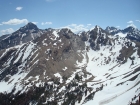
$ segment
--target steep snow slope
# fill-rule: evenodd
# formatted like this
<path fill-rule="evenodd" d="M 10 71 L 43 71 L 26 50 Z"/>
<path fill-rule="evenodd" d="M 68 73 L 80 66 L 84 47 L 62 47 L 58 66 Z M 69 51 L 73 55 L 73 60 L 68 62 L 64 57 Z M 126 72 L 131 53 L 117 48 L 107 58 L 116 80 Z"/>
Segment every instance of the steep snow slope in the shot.
<path fill-rule="evenodd" d="M 128 105 L 132 100 L 132 99 L 135 95 L 138 96 L 139 96 L 140 90 L 136 90 L 140 88 L 140 72 L 139 68 L 140 64 L 140 59 L 138 55 L 137 56 L 137 51 L 134 52 L 131 56 L 131 57 L 135 57 L 135 60 L 133 60 L 134 64 L 132 64 L 132 60 L 131 60 L 128 58 L 126 63 L 122 64 L 121 62 L 117 60 L 118 55 L 119 57 L 120 52 L 119 52 L 128 40 L 127 39 L 123 39 L 120 37 L 118 37 L 119 40 L 121 44 L 120 44 L 117 42 L 114 43 L 114 46 L 105 46 L 101 47 L 100 51 L 94 52 L 96 51 L 90 50 L 87 53 L 89 58 L 89 62 L 87 64 L 87 71 L 92 73 L 95 77 L 93 81 L 89 82 L 88 81 L 88 86 L 93 87 L 94 90 L 92 91 L 97 91 L 96 93 L 94 96 L 93 100 L 90 101 L 84 104 L 85 105 L 89 105 L 93 104 L 98 105 L 117 105 L 119 104 L 124 105 Z M 102 86 L 103 84 L 103 88 L 100 92 L 96 90 Z M 131 43 L 135 50 L 136 49 L 134 43 Z M 138 101 L 138 97 L 137 96 L 137 99 Z M 108 60 L 108 64 L 107 62 Z"/>

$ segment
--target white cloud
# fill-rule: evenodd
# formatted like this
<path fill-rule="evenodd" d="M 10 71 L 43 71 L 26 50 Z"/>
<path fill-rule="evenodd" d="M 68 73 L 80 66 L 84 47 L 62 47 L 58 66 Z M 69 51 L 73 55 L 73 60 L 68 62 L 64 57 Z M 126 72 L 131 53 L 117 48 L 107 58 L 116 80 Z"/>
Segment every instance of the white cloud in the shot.
<path fill-rule="evenodd" d="M 2 22 L 2 24 L 11 25 L 26 24 L 28 23 L 28 20 L 26 19 L 20 19 L 22 20 L 18 19 L 14 18 L 15 19 L 10 19 L 10 20 L 6 22 Z"/>
<path fill-rule="evenodd" d="M 16 10 L 19 11 L 23 9 L 23 7 L 16 7 Z"/>
<path fill-rule="evenodd" d="M 41 25 L 51 25 L 53 23 L 51 22 L 42 22 Z"/>
<path fill-rule="evenodd" d="M 140 22 L 140 20 L 136 20 L 134 21 Z"/>
<path fill-rule="evenodd" d="M 133 24 L 133 21 L 129 20 L 131 21 L 126 22 L 129 24 Z"/>
<path fill-rule="evenodd" d="M 38 24 L 38 22 L 31 22 L 34 24 Z"/>
<path fill-rule="evenodd" d="M 4 25 L 2 24 L 0 24 L 0 25 Z"/>
<path fill-rule="evenodd" d="M 138 28 L 133 24 L 135 23 L 131 20 L 126 23 L 128 23 L 127 27 L 131 27 L 129 26 L 136 28 Z"/>
<path fill-rule="evenodd" d="M 0 35 L 10 34 L 14 32 L 14 29 L 10 28 L 8 29 L 2 30 L 0 31 Z"/>
<path fill-rule="evenodd" d="M 90 24 L 85 25 L 81 24 L 77 25 L 79 24 L 71 24 L 64 27 L 60 27 L 63 28 L 67 28 L 71 29 L 72 32 L 77 33 L 81 31 L 87 31 L 94 28 L 95 27 Z"/>

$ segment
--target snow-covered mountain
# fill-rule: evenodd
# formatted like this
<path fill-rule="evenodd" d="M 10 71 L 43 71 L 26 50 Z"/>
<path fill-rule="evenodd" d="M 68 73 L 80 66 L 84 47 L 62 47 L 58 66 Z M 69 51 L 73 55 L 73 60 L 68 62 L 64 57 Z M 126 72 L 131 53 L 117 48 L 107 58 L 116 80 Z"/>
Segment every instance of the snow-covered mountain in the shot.
<path fill-rule="evenodd" d="M 108 27 L 110 26 L 106 27 L 106 29 L 105 30 L 111 34 L 114 35 L 118 35 L 122 37 L 125 37 L 131 40 L 135 40 L 140 42 L 140 30 L 139 30 L 136 28 L 132 26 L 126 27 L 128 28 L 122 29 L 123 30 L 113 27 Z"/>
<path fill-rule="evenodd" d="M 132 41 L 127 38 L 109 34 L 110 33 L 97 26 L 92 30 L 87 31 L 89 32 L 81 32 L 78 34 L 74 34 L 71 30 L 66 28 L 62 29 L 46 29 L 43 34 L 41 33 L 35 38 L 23 43 L 10 47 L 0 50 L 0 101 L 0 105 L 94 105 L 131 105 L 138 105 L 138 100 L 140 96 L 140 42 Z"/>
<path fill-rule="evenodd" d="M 110 26 L 106 27 L 106 29 L 105 30 L 110 33 L 113 34 L 113 35 L 118 33 L 122 31 L 121 30 L 117 28 L 112 26 L 113 27 L 108 27 Z"/>
<path fill-rule="evenodd" d="M 39 29 L 36 25 L 30 22 L 31 23 L 29 23 L 23 27 L 20 28 L 20 29 L 9 35 L 4 35 L 0 37 L 0 50 L 3 49 L 11 47 L 22 44 L 23 43 L 25 43 L 37 38 L 38 37 L 42 35 L 42 34 L 46 32 L 47 31 Z"/>

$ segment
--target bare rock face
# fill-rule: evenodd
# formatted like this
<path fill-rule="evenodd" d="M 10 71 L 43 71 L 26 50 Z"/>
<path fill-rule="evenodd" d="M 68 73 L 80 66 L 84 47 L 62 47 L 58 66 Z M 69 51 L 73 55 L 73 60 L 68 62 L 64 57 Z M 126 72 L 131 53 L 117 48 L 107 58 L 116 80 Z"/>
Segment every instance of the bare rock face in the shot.
<path fill-rule="evenodd" d="M 79 36 L 74 35 L 69 29 L 63 29 L 59 30 L 52 30 L 48 31 L 43 35 L 30 42 L 23 44 L 16 48 L 9 48 L 5 55 L 0 59 L 1 63 L 1 68 L 5 68 L 5 66 L 3 66 L 6 61 L 8 62 L 8 59 L 11 58 L 9 66 L 6 71 L 1 74 L 1 79 L 3 79 L 8 73 L 13 74 L 12 72 L 17 73 L 13 71 L 11 67 L 13 67 L 17 69 L 14 71 L 17 71 L 20 65 L 23 70 L 30 69 L 29 71 L 33 71 L 27 75 L 27 77 L 40 75 L 42 78 L 44 74 L 42 73 L 44 72 L 51 77 L 53 77 L 56 72 L 62 72 L 62 75 L 68 75 L 72 74 L 72 71 L 74 71 L 76 60 L 81 61 L 83 57 L 80 56 L 76 53 L 79 51 L 83 51 L 85 47 L 85 43 L 81 40 Z M 65 74 L 64 72 L 63 74 L 62 68 L 65 68 L 65 66 L 69 67 L 69 71 Z M 7 70 L 11 69 L 12 70 L 11 72 L 7 71 Z M 27 52 L 28 54 L 28 55 L 26 54 Z M 24 66 L 23 64 L 24 62 Z"/>
<path fill-rule="evenodd" d="M 81 33 L 80 34 L 81 40 L 83 41 L 87 41 L 89 36 L 88 36 L 86 32 L 85 31 Z"/>
<path fill-rule="evenodd" d="M 92 49 L 95 50 L 95 51 L 100 49 L 99 43 L 101 46 L 105 46 L 109 44 L 110 40 L 108 37 L 109 33 L 105 31 L 101 28 L 98 26 L 95 27 L 95 28 L 87 33 L 89 36 L 89 42 Z"/>

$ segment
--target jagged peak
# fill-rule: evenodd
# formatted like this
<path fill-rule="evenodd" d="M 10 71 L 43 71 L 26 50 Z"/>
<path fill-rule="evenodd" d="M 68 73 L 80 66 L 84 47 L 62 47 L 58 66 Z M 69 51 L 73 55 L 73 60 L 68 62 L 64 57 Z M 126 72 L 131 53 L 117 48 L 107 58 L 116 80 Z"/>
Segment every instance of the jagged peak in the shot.
<path fill-rule="evenodd" d="M 28 22 L 27 25 L 36 25 L 34 23 L 30 22 Z"/>
<path fill-rule="evenodd" d="M 140 31 L 138 29 L 132 26 L 130 26 L 122 30 L 124 33 L 132 32 L 136 31 Z"/>
<path fill-rule="evenodd" d="M 33 29 L 38 30 L 39 29 L 34 23 L 30 22 L 28 23 L 24 26 L 19 29 L 20 30 L 27 29 L 31 29 L 29 30 Z"/>
<path fill-rule="evenodd" d="M 112 26 L 107 26 L 105 30 L 113 30 L 111 29 L 115 30 L 113 29 L 119 29 L 119 28 Z"/>
<path fill-rule="evenodd" d="M 138 28 L 133 24 L 131 24 L 126 27 L 130 27 L 136 29 Z"/>
<path fill-rule="evenodd" d="M 95 32 L 99 33 L 99 31 L 105 32 L 103 31 L 106 31 L 99 26 L 97 25 L 96 24 L 95 28 L 94 28 L 91 30 L 89 31 L 97 31 Z"/>
<path fill-rule="evenodd" d="M 101 27 L 97 25 L 96 24 L 94 29 L 101 29 Z"/>
<path fill-rule="evenodd" d="M 126 28 L 124 29 L 133 29 L 131 30 L 137 29 L 137 28 L 133 26 L 129 26 Z"/>

